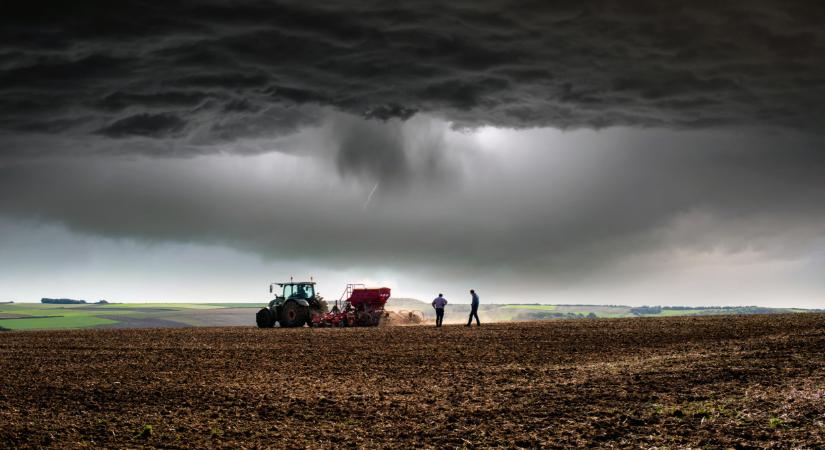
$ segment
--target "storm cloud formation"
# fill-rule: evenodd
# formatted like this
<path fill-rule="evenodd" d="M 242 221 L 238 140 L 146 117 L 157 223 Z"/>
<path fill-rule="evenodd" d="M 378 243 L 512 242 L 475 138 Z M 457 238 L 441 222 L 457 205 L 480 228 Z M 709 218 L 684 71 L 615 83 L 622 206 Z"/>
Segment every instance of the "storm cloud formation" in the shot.
<path fill-rule="evenodd" d="M 415 285 L 422 278 L 468 280 L 507 301 L 510 290 L 607 291 L 624 284 L 652 296 L 684 287 L 682 297 L 714 290 L 718 304 L 726 289 L 746 285 L 775 299 L 787 292 L 808 300 L 825 293 L 825 284 L 813 269 L 825 263 L 825 216 L 820 204 L 825 195 L 825 27 L 825 5 L 800 1 L 704 2 L 608 1 L 510 2 L 506 1 L 406 2 L 353 1 L 319 2 L 118 2 L 22 6 L 0 17 L 0 226 L 0 242 L 15 243 L 12 233 L 62 233 L 161 245 L 220 246 L 270 261 L 368 273 L 384 270 Z M 208 273 L 205 261 L 192 261 Z"/>
<path fill-rule="evenodd" d="M 306 106 L 323 107 L 378 120 L 405 119 L 420 111 L 451 121 L 454 126 L 553 127 L 563 128 L 625 126 L 693 128 L 737 125 L 781 127 L 819 132 L 825 120 L 825 30 L 825 5 L 804 1 L 702 2 L 611 1 L 513 2 L 502 1 L 408 2 L 390 7 L 383 2 L 362 0 L 329 2 L 119 2 L 116 9 L 106 2 L 33 4 L 0 17 L 0 90 L 3 99 L 0 120 L 6 157 L 39 155 L 49 150 L 33 148 L 15 138 L 22 134 L 72 136 L 96 133 L 116 141 L 140 136 L 178 140 L 174 154 L 209 151 L 198 147 L 232 140 L 283 135 L 319 120 Z M 152 144 L 131 145 L 133 151 L 148 152 Z M 166 142 L 153 152 L 162 154 L 170 146 Z M 124 148 L 114 141 L 103 148 Z"/>
<path fill-rule="evenodd" d="M 825 194 L 825 155 L 807 146 L 807 140 L 765 135 L 736 136 L 714 133 L 650 132 L 640 136 L 625 128 L 605 131 L 562 133 L 550 130 L 525 133 L 493 130 L 473 136 L 447 131 L 445 146 L 474 156 L 455 155 L 460 185 L 445 188 L 420 178 L 401 191 L 376 196 L 368 207 L 361 208 L 367 191 L 337 178 L 324 169 L 324 161 L 278 154 L 253 158 L 209 157 L 192 160 L 156 160 L 30 164 L 0 169 L 0 209 L 10 216 L 63 224 L 82 234 L 135 238 L 150 242 L 204 242 L 225 245 L 275 259 L 321 261 L 331 267 L 370 266 L 417 270 L 462 278 L 503 268 L 515 271 L 521 285 L 530 285 L 549 276 L 557 287 L 581 282 L 600 283 L 625 271 L 654 274 L 688 264 L 692 259 L 745 258 L 735 263 L 748 266 L 764 260 L 805 261 L 825 251 L 825 215 L 819 205 Z M 503 143 L 513 147 L 508 153 L 500 151 Z M 782 148 L 784 159 L 776 158 L 776 148 Z"/>

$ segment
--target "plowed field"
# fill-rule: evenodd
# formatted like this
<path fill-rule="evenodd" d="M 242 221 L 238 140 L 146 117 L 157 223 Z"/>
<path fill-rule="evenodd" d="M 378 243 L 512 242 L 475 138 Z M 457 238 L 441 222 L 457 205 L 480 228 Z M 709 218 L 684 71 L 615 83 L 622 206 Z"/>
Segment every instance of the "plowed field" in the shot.
<path fill-rule="evenodd" d="M 822 448 L 825 444 L 825 314 L 790 315 L 636 319 L 608 319 L 484 325 L 480 328 L 416 326 L 363 329 L 295 329 L 213 328 L 0 332 L 0 447 L 320 447 L 723 447 Z"/>

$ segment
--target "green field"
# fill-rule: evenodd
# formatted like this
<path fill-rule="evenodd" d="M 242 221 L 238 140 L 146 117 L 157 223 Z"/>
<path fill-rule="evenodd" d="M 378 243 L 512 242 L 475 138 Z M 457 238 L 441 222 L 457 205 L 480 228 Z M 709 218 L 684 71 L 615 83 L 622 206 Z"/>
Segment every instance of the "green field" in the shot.
<path fill-rule="evenodd" d="M 213 309 L 227 307 L 228 303 L 218 304 L 205 303 L 201 304 L 195 303 L 113 303 L 102 305 L 95 304 L 75 305 L 42 305 L 45 306 L 67 306 L 88 307 L 120 308 L 125 309 L 148 308 L 161 308 L 184 309 Z"/>
<path fill-rule="evenodd" d="M 87 328 L 105 326 L 143 326 L 152 327 L 209 325 L 209 320 L 198 319 L 202 317 L 208 319 L 213 316 L 203 313 L 231 308 L 243 308 L 260 307 L 263 303 L 231 303 L 209 304 L 177 303 L 132 303 L 110 304 L 46 304 L 34 303 L 0 304 L 0 329 L 15 330 Z M 225 324 L 227 318 L 217 315 L 218 324 Z M 237 320 L 245 324 L 241 316 Z"/>
<path fill-rule="evenodd" d="M 58 329 L 87 328 L 102 325 L 114 324 L 118 321 L 98 317 L 91 315 L 69 315 L 65 316 L 33 318 L 0 319 L 0 327 L 11 330 L 44 329 Z"/>

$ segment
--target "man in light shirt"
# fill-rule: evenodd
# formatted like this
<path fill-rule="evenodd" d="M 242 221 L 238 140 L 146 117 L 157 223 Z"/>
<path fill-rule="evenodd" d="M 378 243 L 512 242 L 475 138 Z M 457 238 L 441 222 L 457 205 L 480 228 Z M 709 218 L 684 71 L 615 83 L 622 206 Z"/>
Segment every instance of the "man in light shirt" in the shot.
<path fill-rule="evenodd" d="M 443 296 L 443 294 L 439 293 L 438 297 L 433 300 L 432 305 L 434 307 L 436 314 L 436 326 L 441 327 L 443 321 L 444 313 L 444 308 L 448 302 Z"/>

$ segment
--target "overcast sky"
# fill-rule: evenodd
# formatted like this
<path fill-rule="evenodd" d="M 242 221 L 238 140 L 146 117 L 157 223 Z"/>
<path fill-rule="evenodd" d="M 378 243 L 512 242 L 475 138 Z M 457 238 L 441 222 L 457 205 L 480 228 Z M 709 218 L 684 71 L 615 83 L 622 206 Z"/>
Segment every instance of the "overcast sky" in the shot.
<path fill-rule="evenodd" d="M 476 287 L 484 301 L 617 304 L 825 306 L 825 6 L 803 1 L 701 2 L 614 1 L 511 2 L 474 1 L 411 1 L 253 2 L 134 2 L 39 5 L 0 16 L 0 301 L 38 301 L 41 297 L 104 298 L 111 301 L 267 301 L 269 282 L 314 276 L 323 295 L 337 298 L 347 281 L 390 286 L 395 296 L 429 299 L 440 291 L 455 302 L 468 302 L 467 289 Z"/>

